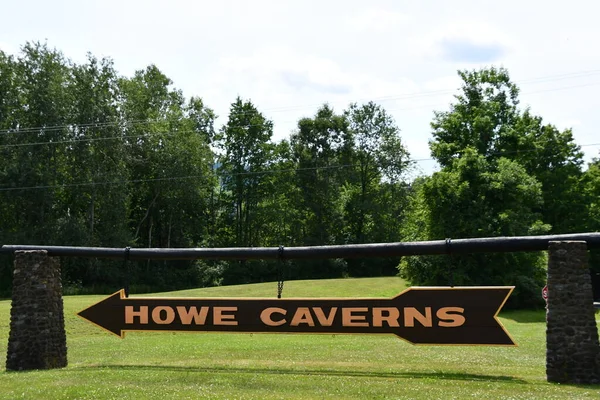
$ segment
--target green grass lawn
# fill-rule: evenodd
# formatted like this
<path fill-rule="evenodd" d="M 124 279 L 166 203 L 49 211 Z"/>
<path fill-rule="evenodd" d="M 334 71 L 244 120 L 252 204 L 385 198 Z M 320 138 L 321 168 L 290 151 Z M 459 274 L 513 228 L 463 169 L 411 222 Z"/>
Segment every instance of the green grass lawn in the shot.
<path fill-rule="evenodd" d="M 77 317 L 76 313 L 107 296 L 69 296 L 64 298 L 69 367 L 59 370 L 24 372 L 6 372 L 4 368 L 9 326 L 10 301 L 0 301 L 0 399 L 328 399 L 567 399 L 600 399 L 600 387 L 550 384 L 545 381 L 545 319 L 543 311 L 504 312 L 500 318 L 519 346 L 511 347 L 413 346 L 393 336 L 358 335 L 154 333 L 131 332 L 122 340 Z M 284 297 L 391 297 L 407 287 L 399 278 L 374 278 L 285 282 Z M 276 282 L 242 286 L 220 287 L 165 293 L 155 296 L 201 297 L 276 297 Z"/>

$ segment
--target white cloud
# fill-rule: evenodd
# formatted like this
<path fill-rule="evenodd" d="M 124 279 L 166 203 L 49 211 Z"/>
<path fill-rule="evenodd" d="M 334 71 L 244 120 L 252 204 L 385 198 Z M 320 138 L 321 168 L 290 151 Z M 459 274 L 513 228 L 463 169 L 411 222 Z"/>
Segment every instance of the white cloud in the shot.
<path fill-rule="evenodd" d="M 383 79 L 374 74 L 351 71 L 332 59 L 311 54 L 304 54 L 285 47 L 265 47 L 248 56 L 229 56 L 221 59 L 214 71 L 209 72 L 213 77 L 200 91 L 214 106 L 221 117 L 219 123 L 224 123 L 229 105 L 237 95 L 246 98 L 250 98 L 267 117 L 276 120 L 275 135 L 277 139 L 287 136 L 295 127 L 298 119 L 313 115 L 319 106 L 327 102 L 339 113 L 352 102 L 374 101 L 381 104 L 395 117 L 401 111 L 425 108 L 436 99 L 426 96 L 420 96 L 423 90 L 420 86 L 408 78 L 398 77 L 393 80 Z"/>
<path fill-rule="evenodd" d="M 332 59 L 298 53 L 286 48 L 265 48 L 247 57 L 229 57 L 221 59 L 219 66 L 221 79 L 216 81 L 247 90 L 260 97 L 267 92 L 288 93 L 292 99 L 287 105 L 298 106 L 303 104 L 303 100 L 313 104 L 316 98 L 320 102 L 330 101 L 335 102 L 343 101 L 379 100 L 401 100 L 420 90 L 419 86 L 410 79 L 399 77 L 393 81 L 379 78 L 373 74 L 351 72 Z"/>
<path fill-rule="evenodd" d="M 61 0 L 61 7 L 38 0 L 27 2 L 6 2 L 5 15 L 27 15 L 28 24 L 14 18 L 5 18 L 0 26 L 0 47 L 15 53 L 26 40 L 48 40 L 49 45 L 63 51 L 66 57 L 77 60 L 88 52 L 113 57 L 118 71 L 127 76 L 153 62 L 188 96 L 200 96 L 224 119 L 235 96 L 251 98 L 258 108 L 274 121 L 278 138 L 288 135 L 300 117 L 313 115 L 319 105 L 329 101 L 340 112 L 351 101 L 377 101 L 394 116 L 414 157 L 426 156 L 432 110 L 446 110 L 460 84 L 455 70 L 493 64 L 505 66 L 516 81 L 600 68 L 600 55 L 594 50 L 594 38 L 599 36 L 598 14 L 600 5 L 588 0 L 572 0 L 567 7 L 561 2 L 510 0 L 491 2 L 475 0 L 401 2 L 390 0 L 353 0 L 337 1 L 309 0 L 294 3 L 270 0 L 209 2 L 174 0 L 167 5 L 157 0 L 124 4 L 121 0 L 107 0 L 101 3 Z M 585 75 L 578 78 L 523 84 L 520 100 L 548 122 L 566 127 L 572 124 L 577 143 L 595 143 L 599 124 L 597 87 L 574 87 L 598 82 L 598 76 Z M 481 50 L 491 52 L 487 57 L 463 57 L 470 51 L 476 55 Z M 586 154 L 598 155 L 597 147 L 585 147 Z M 568 90 L 553 90 L 564 85 Z"/>
<path fill-rule="evenodd" d="M 448 56 L 448 45 L 453 44 L 460 44 L 469 45 L 475 50 L 479 49 L 494 48 L 502 49 L 508 54 L 515 46 L 515 41 L 512 36 L 488 23 L 481 22 L 477 22 L 470 20 L 460 20 L 444 24 L 431 30 L 422 37 L 416 39 L 417 44 L 423 51 L 424 58 L 437 60 L 444 59 L 449 61 L 453 61 Z"/>

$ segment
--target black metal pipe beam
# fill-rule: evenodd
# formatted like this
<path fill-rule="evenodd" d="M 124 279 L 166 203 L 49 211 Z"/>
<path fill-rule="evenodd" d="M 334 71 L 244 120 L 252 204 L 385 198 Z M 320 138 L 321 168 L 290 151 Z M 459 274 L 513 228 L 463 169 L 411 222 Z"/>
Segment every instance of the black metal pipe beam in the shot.
<path fill-rule="evenodd" d="M 547 251 L 549 241 L 586 241 L 589 249 L 600 249 L 600 233 L 580 233 L 575 234 L 511 237 L 495 237 L 430 241 L 320 246 L 283 248 L 283 259 L 315 259 L 392 257 L 418 255 L 461 254 L 472 253 Z M 279 247 L 258 247 L 254 248 L 130 248 L 129 253 L 129 260 L 144 260 L 149 259 L 166 260 L 212 259 L 229 260 L 278 259 L 281 255 Z M 26 245 L 3 245 L 0 249 L 0 254 L 9 255 L 20 250 L 46 250 L 50 256 L 67 257 L 87 257 L 123 259 L 125 255 L 125 248 L 117 248 Z"/>

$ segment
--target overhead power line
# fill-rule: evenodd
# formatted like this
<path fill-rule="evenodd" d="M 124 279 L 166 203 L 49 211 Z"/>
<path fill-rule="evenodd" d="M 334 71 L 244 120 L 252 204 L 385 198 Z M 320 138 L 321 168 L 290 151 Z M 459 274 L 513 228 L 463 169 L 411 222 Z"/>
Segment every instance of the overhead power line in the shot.
<path fill-rule="evenodd" d="M 108 181 L 96 182 L 84 182 L 63 184 L 31 186 L 25 187 L 0 187 L 0 192 L 27 190 L 54 189 L 78 187 L 99 186 L 113 186 L 149 182 L 174 181 L 203 178 L 208 176 L 204 174 L 190 175 L 174 177 L 167 177 Z M 337 165 L 309 167 L 252 171 L 248 171 L 233 173 L 226 173 L 220 172 L 215 174 L 216 177 L 249 176 L 256 175 L 263 175 L 283 173 L 335 169 L 351 168 L 359 166 L 359 164 L 342 164 Z M 493 153 L 488 156 L 501 156 L 510 154 L 532 152 L 539 151 L 540 149 L 531 148 L 512 151 Z M 430 161 L 435 161 L 435 158 L 423 158 L 419 159 L 407 160 L 411 163 Z M 579 146 L 581 147 L 600 146 L 600 143 L 592 143 Z"/>
<path fill-rule="evenodd" d="M 193 133 L 199 132 L 195 130 L 178 130 L 180 131 L 160 132 L 148 132 L 137 135 L 131 135 L 76 139 L 53 141 L 48 141 L 28 143 L 20 143 L 0 145 L 0 149 L 3 148 L 30 146 L 63 144 L 102 141 L 107 140 L 120 140 L 130 138 L 139 138 L 150 137 L 156 135 L 169 135 Z M 566 90 L 576 88 L 600 85 L 600 82 L 593 82 L 584 84 L 567 86 L 556 88 L 538 90 L 538 91 L 525 92 L 524 94 L 534 94 Z M 386 109 L 400 111 L 413 110 L 417 109 L 435 107 L 441 107 L 446 104 L 434 104 L 430 105 L 422 105 L 418 106 L 397 108 L 394 107 Z M 21 133 L 24 131 L 8 132 L 0 130 L 0 134 Z M 86 126 L 89 127 L 107 127 L 112 126 L 107 123 L 99 126 Z M 251 127 L 262 126 L 262 124 L 258 125 L 249 124 L 244 127 Z M 280 123 L 290 123 L 298 121 L 284 121 Z M 67 125 L 70 127 L 80 127 L 80 125 Z M 150 121 L 143 121 L 147 124 L 153 123 Z M 67 126 L 60 126 L 61 130 Z M 45 133 L 48 130 L 44 129 Z"/>
<path fill-rule="evenodd" d="M 97 182 L 85 182 L 65 184 L 48 185 L 44 185 L 24 187 L 8 187 L 0 188 L 0 192 L 5 191 L 30 190 L 39 189 L 53 189 L 74 187 L 95 186 L 109 186 L 133 183 L 168 181 L 187 180 L 189 179 L 204 178 L 208 177 L 204 174 L 199 174 L 197 175 L 190 175 L 175 177 L 168 177 L 141 179 L 121 180 Z M 238 176 L 245 175 L 264 175 L 278 173 L 316 170 L 337 169 L 347 168 L 357 166 L 353 164 L 322 166 L 275 170 L 255 171 L 247 171 L 235 173 L 216 173 L 216 177 Z"/>
<path fill-rule="evenodd" d="M 41 130 L 47 132 L 75 127 L 84 128 L 94 128 L 110 126 L 123 126 L 151 124 L 165 121 L 159 120 L 120 120 L 111 122 L 95 123 L 68 124 L 48 126 L 29 127 L 19 128 L 18 130 L 12 129 L 4 129 L 0 130 L 0 134 L 13 134 L 37 132 Z M 432 97 L 451 94 L 456 92 L 460 88 L 452 89 L 429 91 L 416 92 L 404 94 L 385 96 L 359 100 L 360 101 L 375 101 L 379 102 L 384 101 L 407 100 L 423 97 Z M 544 83 L 554 81 L 587 77 L 600 74 L 600 69 L 594 70 L 581 71 L 528 79 L 515 82 L 516 84 L 521 85 Z M 318 107 L 324 103 L 314 104 L 308 105 L 294 105 L 263 109 L 260 113 L 273 112 L 281 112 Z M 592 84 L 586 84 L 570 86 L 554 89 L 542 90 L 544 91 L 563 90 L 571 88 L 597 85 L 597 82 Z M 541 91 L 536 91 L 535 93 L 540 93 Z"/>

